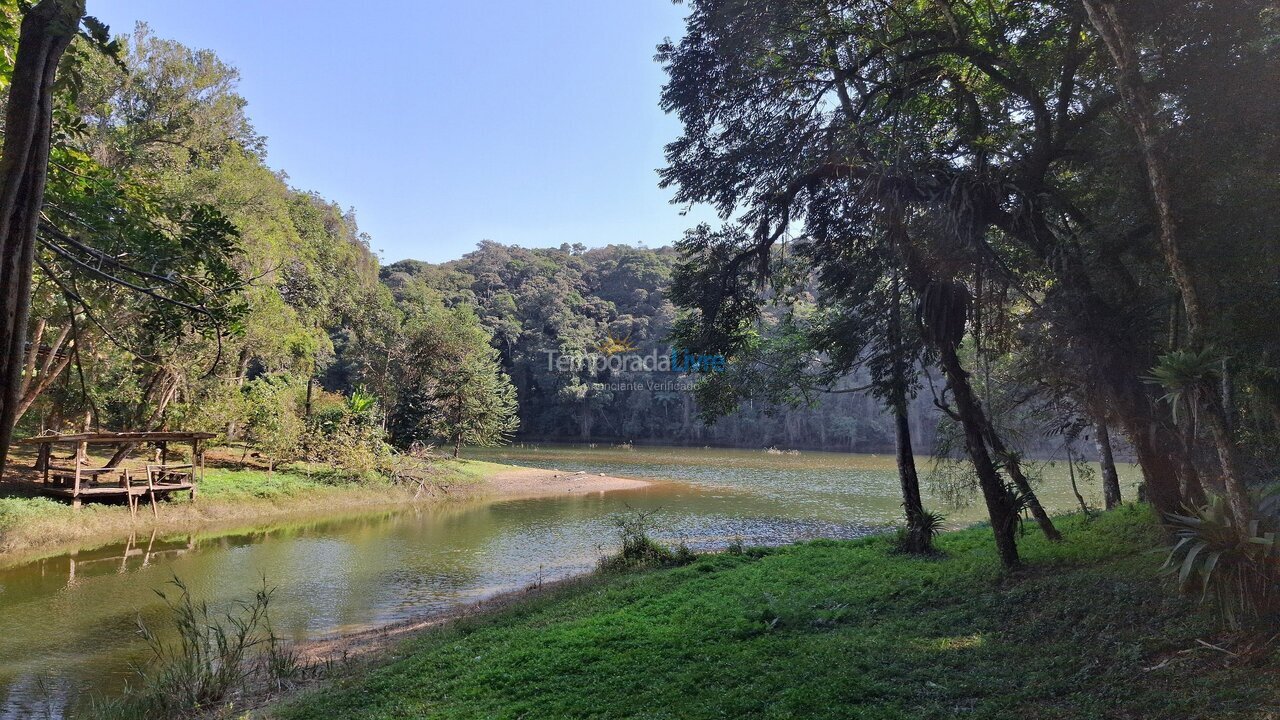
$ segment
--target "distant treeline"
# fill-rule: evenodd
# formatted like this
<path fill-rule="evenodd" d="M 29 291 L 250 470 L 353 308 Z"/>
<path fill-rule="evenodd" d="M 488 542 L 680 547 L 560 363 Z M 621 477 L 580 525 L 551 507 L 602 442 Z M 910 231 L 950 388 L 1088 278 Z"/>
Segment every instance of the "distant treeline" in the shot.
<path fill-rule="evenodd" d="M 894 440 L 892 419 L 875 399 L 862 392 L 814 393 L 811 406 L 789 407 L 754 401 L 710 425 L 703 424 L 690 387 L 697 375 L 609 369 L 602 360 L 567 372 L 554 359 L 613 352 L 621 356 L 664 357 L 674 348 L 669 335 L 677 312 L 667 294 L 677 253 L 670 246 L 655 249 L 617 245 L 588 249 L 576 244 L 552 249 L 528 249 L 487 241 L 461 259 L 437 265 L 408 259 L 383 267 L 380 276 L 400 302 L 418 293 L 420 284 L 438 291 L 447 305 L 475 305 L 482 324 L 491 331 L 503 365 L 517 389 L 521 425 L 516 437 L 527 441 L 630 442 L 765 448 L 769 447 L 864 452 L 891 452 Z M 934 447 L 940 415 L 922 375 L 923 391 L 913 399 L 911 418 L 922 448 Z M 856 373 L 837 385 L 835 389 L 857 389 L 863 380 Z M 1036 441 L 1032 450 L 1052 453 L 1051 444 Z"/>

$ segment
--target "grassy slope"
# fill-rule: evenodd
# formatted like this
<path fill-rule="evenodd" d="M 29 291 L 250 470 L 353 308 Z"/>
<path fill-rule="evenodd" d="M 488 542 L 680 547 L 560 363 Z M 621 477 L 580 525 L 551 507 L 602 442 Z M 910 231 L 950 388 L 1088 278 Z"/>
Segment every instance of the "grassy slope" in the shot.
<path fill-rule="evenodd" d="M 143 503 L 136 526 L 124 504 L 110 505 L 87 502 L 78 512 L 67 503 L 39 497 L 0 497 L 0 553 L 23 553 L 45 549 L 65 549 L 69 546 L 118 541 L 132 530 L 170 532 L 189 531 L 206 527 L 251 524 L 287 515 L 325 512 L 391 505 L 411 501 L 416 487 L 393 486 L 389 481 L 329 482 L 292 472 L 278 471 L 270 475 L 263 470 L 209 468 L 199 490 L 199 498 L 193 505 L 180 495 L 161 505 L 158 521 L 153 521 L 148 507 Z M 450 485 L 450 496 L 467 496 L 481 487 L 485 477 L 509 467 L 478 461 L 439 461 L 435 484 Z"/>
<path fill-rule="evenodd" d="M 1063 520 L 1068 541 L 1055 547 L 1029 534 L 1022 545 L 1028 567 L 1011 577 L 1001 577 L 987 530 L 968 530 L 942 537 L 945 560 L 912 559 L 887 553 L 888 541 L 821 542 L 785 547 L 762 556 L 706 556 L 687 567 L 628 576 L 598 577 L 486 618 L 469 620 L 408 642 L 390 663 L 325 687 L 275 711 L 286 720 L 350 718 L 629 717 L 662 718 L 950 718 L 954 717 L 1121 718 L 1267 717 L 1280 706 L 1275 659 L 1249 669 L 1195 642 L 1214 633 L 1207 613 L 1170 595 L 1155 573 L 1162 557 L 1148 551 L 1160 541 L 1145 509 L 1127 507 L 1086 524 L 1078 517 Z"/>

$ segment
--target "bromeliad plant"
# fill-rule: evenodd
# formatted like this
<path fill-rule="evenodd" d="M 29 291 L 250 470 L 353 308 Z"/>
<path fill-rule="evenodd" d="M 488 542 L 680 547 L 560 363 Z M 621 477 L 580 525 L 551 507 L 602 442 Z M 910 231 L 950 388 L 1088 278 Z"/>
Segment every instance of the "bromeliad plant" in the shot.
<path fill-rule="evenodd" d="M 1229 627 L 1238 629 L 1270 616 L 1280 610 L 1280 486 L 1274 486 L 1253 496 L 1254 511 L 1245 532 L 1235 522 L 1228 503 L 1222 496 L 1212 493 L 1205 505 L 1189 510 L 1187 514 L 1171 514 L 1166 517 L 1175 530 L 1176 541 L 1165 564 L 1166 572 L 1176 576 L 1180 589 L 1185 592 L 1200 592 L 1202 601 L 1211 599 Z"/>

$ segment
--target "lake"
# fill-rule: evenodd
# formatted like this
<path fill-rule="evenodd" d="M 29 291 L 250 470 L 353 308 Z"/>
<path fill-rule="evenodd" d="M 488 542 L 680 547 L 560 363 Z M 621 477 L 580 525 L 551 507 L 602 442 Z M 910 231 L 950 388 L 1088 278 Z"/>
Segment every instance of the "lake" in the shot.
<path fill-rule="evenodd" d="M 176 576 L 215 608 L 225 608 L 238 599 L 248 599 L 265 582 L 275 589 L 271 613 L 277 634 L 302 641 L 446 611 L 506 591 L 587 571 L 617 544 L 613 518 L 632 509 L 657 510 L 654 535 L 698 549 L 714 549 L 739 540 L 747 544 L 776 544 L 816 537 L 855 537 L 882 530 L 900 518 L 898 482 L 892 456 L 808 452 L 793 454 L 717 449 L 527 445 L 468 452 L 472 458 L 529 466 L 656 480 L 644 489 L 549 498 L 464 503 L 290 523 L 262 531 L 218 535 L 123 539 L 118 544 L 0 569 L 0 720 L 66 716 L 96 694 L 116 694 L 148 652 L 136 631 L 138 618 L 153 626 L 163 625 L 166 610 L 155 592 Z M 1063 465 L 1043 468 L 1042 501 L 1054 512 L 1076 508 Z M 953 526 L 982 519 L 980 502 L 964 509 L 944 508 L 935 493 L 927 492 L 926 505 L 942 511 Z M 1083 494 L 1095 508 L 1102 502 L 1095 471 Z M 1132 498 L 1137 471 L 1121 468 L 1127 498 Z"/>

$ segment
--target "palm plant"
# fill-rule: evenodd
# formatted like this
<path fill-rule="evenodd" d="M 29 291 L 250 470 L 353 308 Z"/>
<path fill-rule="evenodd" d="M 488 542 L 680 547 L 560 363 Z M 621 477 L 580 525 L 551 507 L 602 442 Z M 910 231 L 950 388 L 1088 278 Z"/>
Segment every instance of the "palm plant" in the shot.
<path fill-rule="evenodd" d="M 1245 530 L 1236 522 L 1228 502 L 1221 495 L 1211 494 L 1205 505 L 1188 510 L 1187 514 L 1171 514 L 1167 516 L 1177 539 L 1165 564 L 1166 572 L 1176 576 L 1180 589 L 1185 592 L 1200 592 L 1202 602 L 1211 598 L 1229 627 L 1238 628 L 1280 610 L 1280 501 L 1280 485 L 1252 496 L 1254 510 Z"/>
<path fill-rule="evenodd" d="M 1174 422 L 1178 423 L 1178 412 L 1180 407 L 1187 411 L 1189 418 L 1188 439 L 1194 435 L 1199 413 L 1204 412 L 1213 442 L 1217 452 L 1230 516 L 1244 533 L 1250 526 L 1252 511 L 1248 492 L 1237 468 L 1234 437 L 1226 418 L 1226 409 L 1217 394 L 1216 387 L 1221 376 L 1219 369 L 1224 361 L 1211 346 L 1198 350 L 1178 350 L 1163 355 L 1146 380 L 1164 388 L 1166 392 L 1162 399 L 1172 406 Z"/>
<path fill-rule="evenodd" d="M 1175 350 L 1160 357 L 1156 366 L 1152 368 L 1146 380 L 1163 388 L 1167 392 L 1161 399 L 1171 406 L 1174 422 L 1177 423 L 1180 410 L 1186 413 L 1194 428 L 1198 413 L 1197 409 L 1212 401 L 1214 390 L 1219 377 L 1218 369 L 1222 360 L 1211 346 L 1200 350 Z"/>

